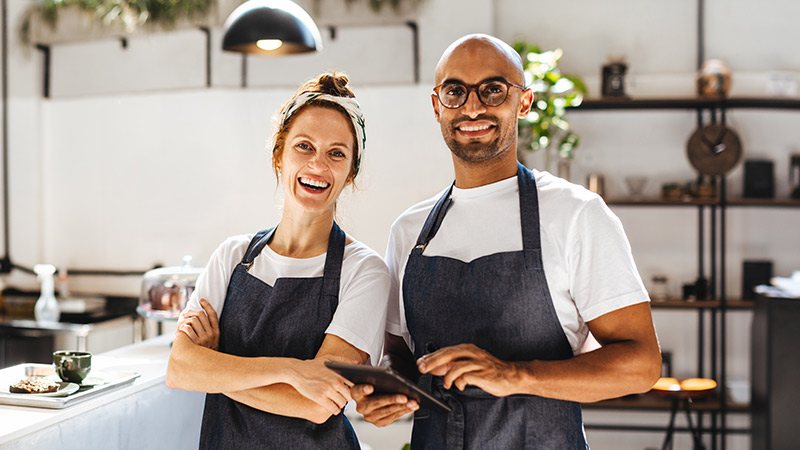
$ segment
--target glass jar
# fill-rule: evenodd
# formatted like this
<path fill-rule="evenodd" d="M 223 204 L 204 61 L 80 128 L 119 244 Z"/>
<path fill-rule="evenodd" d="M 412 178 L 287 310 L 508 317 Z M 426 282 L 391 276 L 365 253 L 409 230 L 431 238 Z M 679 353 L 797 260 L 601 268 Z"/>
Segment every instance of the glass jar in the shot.
<path fill-rule="evenodd" d="M 665 301 L 669 299 L 668 278 L 664 275 L 654 275 L 652 278 L 652 283 L 650 292 L 650 296 L 652 301 Z"/>
<path fill-rule="evenodd" d="M 195 287 L 197 279 L 203 268 L 190 265 L 193 257 L 186 255 L 183 259 L 183 266 L 157 268 L 146 272 L 143 277 L 141 293 L 137 312 L 141 315 L 159 321 L 176 320 L 185 306 Z"/>

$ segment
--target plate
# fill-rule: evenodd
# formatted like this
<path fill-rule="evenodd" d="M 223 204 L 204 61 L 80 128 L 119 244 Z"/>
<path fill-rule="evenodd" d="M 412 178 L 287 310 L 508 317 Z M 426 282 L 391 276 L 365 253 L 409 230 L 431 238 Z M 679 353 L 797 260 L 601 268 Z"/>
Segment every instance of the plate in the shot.
<path fill-rule="evenodd" d="M 99 385 L 105 384 L 108 382 L 104 379 L 99 377 L 87 377 L 78 385 L 82 388 L 87 387 L 91 387 Z"/>
<path fill-rule="evenodd" d="M 62 382 L 61 381 L 59 390 L 54 392 L 38 393 L 14 393 L 9 395 L 28 397 L 62 397 L 67 396 L 76 392 L 79 390 L 79 386 L 76 383 Z"/>
<path fill-rule="evenodd" d="M 77 385 L 81 388 L 87 388 L 107 384 L 108 382 L 105 378 L 98 376 L 89 376 L 80 383 L 72 383 Z M 61 379 L 56 375 L 46 377 L 46 379 L 57 383 L 62 383 Z"/>

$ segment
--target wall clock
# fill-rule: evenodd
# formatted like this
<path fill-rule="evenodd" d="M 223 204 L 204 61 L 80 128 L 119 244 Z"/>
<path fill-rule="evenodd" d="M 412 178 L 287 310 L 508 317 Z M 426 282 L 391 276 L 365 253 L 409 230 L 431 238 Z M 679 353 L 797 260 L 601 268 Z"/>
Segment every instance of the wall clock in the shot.
<path fill-rule="evenodd" d="M 691 164 L 701 175 L 718 176 L 726 175 L 740 160 L 742 153 L 741 141 L 735 131 L 723 125 L 711 124 L 699 128 L 691 135 L 687 144 L 687 155 Z"/>

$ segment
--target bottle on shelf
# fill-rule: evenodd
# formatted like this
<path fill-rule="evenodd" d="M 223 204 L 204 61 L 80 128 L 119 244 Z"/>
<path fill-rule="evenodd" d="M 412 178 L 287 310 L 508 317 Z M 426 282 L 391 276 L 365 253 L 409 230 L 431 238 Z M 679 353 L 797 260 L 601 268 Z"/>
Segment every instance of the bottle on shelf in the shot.
<path fill-rule="evenodd" d="M 46 324 L 58 323 L 60 316 L 60 308 L 54 294 L 54 275 L 56 271 L 55 266 L 48 264 L 36 264 L 33 269 L 37 276 L 37 278 L 41 283 L 41 291 L 40 296 L 35 305 L 34 315 L 37 323 Z"/>

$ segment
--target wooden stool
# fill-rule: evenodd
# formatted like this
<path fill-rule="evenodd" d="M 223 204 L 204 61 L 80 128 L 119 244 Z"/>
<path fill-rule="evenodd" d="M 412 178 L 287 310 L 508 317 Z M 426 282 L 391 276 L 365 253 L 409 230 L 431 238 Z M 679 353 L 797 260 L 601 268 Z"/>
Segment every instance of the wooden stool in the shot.
<path fill-rule="evenodd" d="M 675 418 L 679 409 L 685 411 L 689 429 L 694 443 L 694 450 L 705 450 L 702 442 L 700 430 L 694 427 L 689 406 L 693 400 L 709 396 L 717 384 L 713 379 L 693 378 L 680 381 L 674 378 L 660 378 L 656 384 L 652 388 L 651 392 L 657 395 L 670 398 L 672 402 L 670 419 L 665 438 L 662 446 L 662 450 L 672 449 L 672 440 L 675 429 Z"/>

